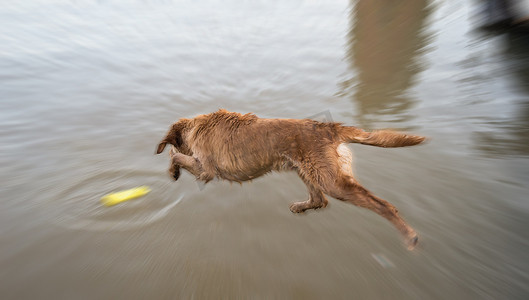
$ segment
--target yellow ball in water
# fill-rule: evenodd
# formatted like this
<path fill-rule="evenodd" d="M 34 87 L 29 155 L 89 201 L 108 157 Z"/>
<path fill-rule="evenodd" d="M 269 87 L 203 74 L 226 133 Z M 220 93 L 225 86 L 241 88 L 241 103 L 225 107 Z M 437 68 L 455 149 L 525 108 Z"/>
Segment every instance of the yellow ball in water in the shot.
<path fill-rule="evenodd" d="M 128 200 L 134 199 L 145 195 L 151 191 L 148 186 L 142 186 L 130 189 L 106 195 L 101 198 L 101 203 L 106 206 L 112 206 Z"/>

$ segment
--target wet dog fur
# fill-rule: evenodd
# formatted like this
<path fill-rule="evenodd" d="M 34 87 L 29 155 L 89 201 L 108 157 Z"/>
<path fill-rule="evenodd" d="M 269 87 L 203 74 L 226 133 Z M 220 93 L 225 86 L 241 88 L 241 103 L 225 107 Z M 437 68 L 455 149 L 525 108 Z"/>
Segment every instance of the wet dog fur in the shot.
<path fill-rule="evenodd" d="M 413 250 L 418 240 L 418 235 L 399 215 L 397 209 L 390 203 L 374 195 L 359 184 L 352 175 L 352 154 L 346 143 L 357 143 L 381 147 L 399 147 L 415 145 L 425 141 L 424 137 L 405 134 L 388 130 L 368 132 L 358 128 L 337 123 L 324 123 L 308 119 L 270 119 L 260 118 L 253 114 L 241 114 L 224 110 L 198 116 L 192 119 L 181 119 L 172 125 L 166 135 L 158 145 L 156 153 L 161 154 L 168 143 L 173 146 L 170 152 L 171 161 L 169 171 L 174 180 L 179 179 L 181 167 L 194 175 L 197 180 L 207 182 L 215 178 L 238 182 L 248 181 L 272 171 L 296 171 L 309 190 L 308 200 L 290 204 L 290 210 L 294 213 L 300 213 L 310 209 L 325 208 L 328 203 L 325 195 L 368 209 L 382 216 L 392 223 L 403 236 L 408 248 Z"/>

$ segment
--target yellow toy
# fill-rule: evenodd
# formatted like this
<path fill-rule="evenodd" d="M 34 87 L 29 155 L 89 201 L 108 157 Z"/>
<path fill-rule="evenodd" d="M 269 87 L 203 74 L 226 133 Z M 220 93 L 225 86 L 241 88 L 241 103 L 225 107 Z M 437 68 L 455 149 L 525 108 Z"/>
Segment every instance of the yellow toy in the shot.
<path fill-rule="evenodd" d="M 106 206 L 112 206 L 128 200 L 130 200 L 145 195 L 151 191 L 148 186 L 142 186 L 130 189 L 106 195 L 101 198 L 101 203 Z"/>

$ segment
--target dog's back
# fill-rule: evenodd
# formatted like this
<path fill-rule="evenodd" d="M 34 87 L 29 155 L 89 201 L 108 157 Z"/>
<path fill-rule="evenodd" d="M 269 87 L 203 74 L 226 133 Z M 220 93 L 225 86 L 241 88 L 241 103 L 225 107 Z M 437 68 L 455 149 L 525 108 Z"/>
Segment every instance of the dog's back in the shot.
<path fill-rule="evenodd" d="M 197 117 L 193 120 L 186 138 L 194 154 L 202 161 L 203 165 L 214 166 L 215 172 L 225 179 L 241 181 L 251 179 L 273 170 L 291 169 L 293 161 L 302 161 L 308 152 L 315 154 L 334 144 L 338 145 L 340 137 L 338 131 L 340 125 L 336 123 L 323 123 L 307 119 L 300 120 L 294 119 L 269 119 L 259 118 L 252 114 L 243 115 L 236 113 L 221 110 L 214 113 Z"/>

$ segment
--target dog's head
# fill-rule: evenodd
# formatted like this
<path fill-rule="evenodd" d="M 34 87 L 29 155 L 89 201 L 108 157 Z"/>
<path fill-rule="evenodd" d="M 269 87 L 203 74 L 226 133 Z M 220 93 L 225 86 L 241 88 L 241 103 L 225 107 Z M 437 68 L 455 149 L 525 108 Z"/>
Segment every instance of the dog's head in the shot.
<path fill-rule="evenodd" d="M 188 126 L 189 120 L 187 119 L 182 119 L 177 122 L 171 125 L 170 129 L 164 138 L 160 142 L 157 147 L 156 154 L 159 154 L 163 152 L 167 144 L 173 145 L 176 149 L 176 151 L 187 154 L 188 150 L 183 137 L 185 133 Z"/>
<path fill-rule="evenodd" d="M 173 124 L 172 124 L 166 136 L 162 139 L 158 145 L 156 150 L 156 154 L 159 154 L 163 152 L 167 144 L 173 145 L 171 149 L 170 153 L 171 159 L 175 153 L 179 152 L 185 154 L 190 154 L 189 147 L 185 144 L 185 140 L 183 136 L 185 135 L 188 126 L 189 120 L 183 119 Z M 169 172 L 175 181 L 179 178 L 180 174 L 180 166 L 171 163 L 170 165 Z"/>

